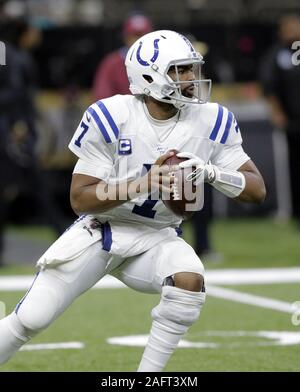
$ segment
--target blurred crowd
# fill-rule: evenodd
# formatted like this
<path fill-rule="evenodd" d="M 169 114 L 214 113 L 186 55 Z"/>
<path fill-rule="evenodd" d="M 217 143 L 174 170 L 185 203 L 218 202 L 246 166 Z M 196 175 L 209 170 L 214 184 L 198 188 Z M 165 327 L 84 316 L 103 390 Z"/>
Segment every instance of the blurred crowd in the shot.
<path fill-rule="evenodd" d="M 230 53 L 224 49 L 224 41 L 230 48 L 230 42 L 237 29 L 229 26 L 223 26 L 224 30 L 230 32 L 228 37 L 218 37 L 218 32 L 210 38 L 211 25 L 201 33 L 201 26 L 161 26 L 139 11 L 124 17 L 123 24 L 106 28 L 103 19 L 105 2 L 85 1 L 77 2 L 77 7 L 69 8 L 75 2 L 61 1 L 48 1 L 34 2 L 6 1 L 0 0 L 0 40 L 6 44 L 6 65 L 0 66 L 0 130 L 1 134 L 0 155 L 1 164 L 0 215 L 0 265 L 3 248 L 3 233 L 8 222 L 47 224 L 59 235 L 74 217 L 67 201 L 74 159 L 67 149 L 67 144 L 76 128 L 83 109 L 92 101 L 119 93 L 124 94 L 129 93 L 124 61 L 129 46 L 140 36 L 157 28 L 173 28 L 185 34 L 205 57 L 206 63 L 204 68 L 205 76 L 213 79 L 215 83 L 227 84 L 246 81 L 259 81 L 270 108 L 270 120 L 274 126 L 286 135 L 289 151 L 293 215 L 300 225 L 300 187 L 296 179 L 300 163 L 297 155 L 300 147 L 300 65 L 292 64 L 292 43 L 300 40 L 300 16 L 296 13 L 286 15 L 278 20 L 278 28 L 274 26 L 268 30 L 269 36 L 255 39 L 260 26 L 240 30 Z M 209 233 L 212 216 L 212 196 L 207 189 L 205 209 L 196 215 L 193 221 L 197 254 L 209 256 L 216 260 L 221 257 L 214 252 Z M 61 28 L 62 16 L 55 18 L 56 7 L 63 7 L 64 15 L 68 15 L 68 28 Z M 28 3 L 36 6 L 35 19 L 28 12 Z M 43 101 L 42 97 L 45 90 L 55 92 L 51 102 L 51 94 Z M 93 28 L 82 27 L 86 19 Z M 43 15 L 43 7 L 48 10 L 47 17 Z M 50 109 L 41 111 L 42 104 Z M 55 112 L 50 108 L 59 106 Z"/>
<path fill-rule="evenodd" d="M 0 209 L 0 251 L 3 251 L 3 233 L 6 223 L 11 219 L 17 222 L 22 223 L 30 219 L 31 223 L 50 224 L 57 233 L 61 234 L 65 228 L 67 219 L 63 216 L 60 205 L 56 201 L 45 171 L 42 167 L 40 157 L 37 152 L 38 139 L 44 136 L 37 131 L 38 114 L 35 102 L 35 96 L 37 88 L 37 70 L 33 58 L 30 54 L 31 49 L 41 41 L 40 31 L 35 29 L 24 19 L 10 19 L 4 22 L 3 36 L 6 47 L 6 65 L 1 67 L 0 72 L 0 129 L 2 141 L 0 148 L 1 174 Z"/>

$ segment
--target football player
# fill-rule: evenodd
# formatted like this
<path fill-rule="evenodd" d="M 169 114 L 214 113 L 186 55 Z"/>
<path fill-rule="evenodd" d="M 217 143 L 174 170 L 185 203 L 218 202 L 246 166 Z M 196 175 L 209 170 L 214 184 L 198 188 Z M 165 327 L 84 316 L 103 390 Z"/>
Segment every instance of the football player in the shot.
<path fill-rule="evenodd" d="M 232 112 L 217 103 L 207 103 L 211 81 L 201 79 L 200 73 L 203 60 L 186 38 L 176 32 L 163 30 L 150 33 L 137 40 L 129 50 L 125 62 L 132 95 L 117 95 L 94 103 L 86 110 L 69 146 L 71 150 L 78 158 L 73 174 L 70 194 L 71 204 L 79 218 L 46 252 L 38 261 L 39 271 L 30 289 L 11 314 L 0 321 L 0 363 L 7 361 L 23 344 L 50 325 L 75 299 L 107 274 L 112 274 L 131 288 L 142 291 L 160 293 L 161 297 L 151 314 L 153 320 L 149 339 L 137 371 L 162 371 L 181 338 L 191 325 L 197 321 L 205 301 L 204 268 L 194 251 L 177 233 L 181 219 L 165 206 L 163 201 L 152 198 L 148 187 L 161 193 L 174 183 L 172 172 L 163 162 L 175 153 L 169 151 L 175 149 L 180 152 L 178 156 L 185 159 L 178 167 L 193 167 L 192 179 L 199 184 L 203 178 L 219 191 L 230 197 L 241 201 L 259 203 L 263 201 L 266 193 L 263 179 L 255 165 L 243 150 L 240 130 Z M 143 166 L 144 170 L 140 176 L 138 189 L 130 192 L 130 186 L 137 177 L 137 173 Z"/>

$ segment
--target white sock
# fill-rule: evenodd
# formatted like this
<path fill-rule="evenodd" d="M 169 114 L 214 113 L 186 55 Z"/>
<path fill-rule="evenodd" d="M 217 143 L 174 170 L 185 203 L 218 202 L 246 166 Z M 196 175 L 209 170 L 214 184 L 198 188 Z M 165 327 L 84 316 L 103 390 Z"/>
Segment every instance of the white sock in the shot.
<path fill-rule="evenodd" d="M 23 345 L 31 338 L 26 335 L 26 331 L 19 321 L 17 316 L 14 312 L 6 317 L 0 320 L 0 364 L 4 363 Z"/>
<path fill-rule="evenodd" d="M 160 322 L 153 321 L 151 330 L 148 342 L 138 369 L 138 372 L 161 372 L 167 362 L 177 346 L 180 340 L 188 328 L 189 327 L 180 328 L 176 331 L 177 328 L 174 325 L 173 328 L 168 331 L 163 329 L 164 327 Z"/>
<path fill-rule="evenodd" d="M 205 300 L 205 292 L 193 292 L 169 286 L 164 286 L 160 303 L 152 312 L 153 322 L 148 342 L 137 372 L 158 372 L 162 371 L 170 357 L 174 351 L 183 335 L 187 332 L 188 328 L 198 319 L 201 308 Z"/>

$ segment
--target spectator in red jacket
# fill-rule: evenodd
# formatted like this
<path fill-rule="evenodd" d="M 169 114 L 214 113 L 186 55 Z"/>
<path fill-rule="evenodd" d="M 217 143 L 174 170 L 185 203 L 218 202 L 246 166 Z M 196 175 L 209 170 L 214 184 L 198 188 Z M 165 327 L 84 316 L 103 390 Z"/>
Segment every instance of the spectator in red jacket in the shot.
<path fill-rule="evenodd" d="M 124 63 L 128 48 L 140 37 L 152 31 L 153 29 L 152 23 L 147 17 L 142 14 L 133 14 L 124 22 L 122 34 L 123 36 L 124 46 L 115 51 L 112 52 L 105 56 L 99 65 L 96 72 L 93 85 L 93 98 L 96 100 L 109 97 L 116 94 L 130 94 L 129 88 L 129 84 Z"/>

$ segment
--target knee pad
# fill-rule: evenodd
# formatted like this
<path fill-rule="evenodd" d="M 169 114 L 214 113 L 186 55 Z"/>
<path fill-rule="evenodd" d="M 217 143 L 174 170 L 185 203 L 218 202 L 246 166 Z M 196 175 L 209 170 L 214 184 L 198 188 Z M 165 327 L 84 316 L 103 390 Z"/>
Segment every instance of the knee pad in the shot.
<path fill-rule="evenodd" d="M 34 287 L 26 296 L 17 307 L 15 312 L 23 326 L 27 329 L 33 332 L 37 332 L 44 329 L 50 325 L 55 319 L 58 312 L 59 306 L 60 301 L 59 300 L 58 294 L 53 288 L 46 286 L 40 285 Z"/>
<path fill-rule="evenodd" d="M 37 334 L 32 331 L 31 331 L 25 327 L 24 326 L 15 312 L 13 312 L 6 317 L 7 321 L 7 326 L 13 335 L 18 339 L 22 341 L 25 343 L 36 335 Z"/>
<path fill-rule="evenodd" d="M 152 310 L 152 319 L 158 321 L 167 327 L 169 326 L 169 322 L 182 326 L 182 329 L 185 330 L 195 322 L 196 322 L 199 317 L 202 306 L 205 301 L 205 292 L 194 292 L 171 286 L 163 286 L 161 300 L 159 304 Z"/>

